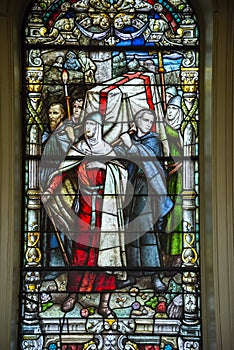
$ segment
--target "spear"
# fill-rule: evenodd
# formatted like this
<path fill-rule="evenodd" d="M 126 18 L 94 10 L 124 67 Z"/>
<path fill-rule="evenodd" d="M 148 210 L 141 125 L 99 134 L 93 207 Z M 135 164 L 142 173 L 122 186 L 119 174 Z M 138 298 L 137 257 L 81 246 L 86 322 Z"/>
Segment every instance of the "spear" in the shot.
<path fill-rule="evenodd" d="M 165 87 L 164 70 L 163 61 L 162 52 L 160 51 L 158 51 L 158 64 L 159 68 L 158 69 L 160 76 L 161 87 L 162 93 L 162 97 L 163 111 L 166 112 L 166 107 L 167 109 L 166 102 L 166 96 Z"/>
<path fill-rule="evenodd" d="M 62 73 L 62 78 L 64 86 L 64 95 L 66 102 L 67 110 L 67 114 L 69 120 L 70 118 L 70 105 L 69 100 L 70 98 L 68 94 L 68 89 L 67 85 L 68 79 L 68 72 L 65 68 Z"/>

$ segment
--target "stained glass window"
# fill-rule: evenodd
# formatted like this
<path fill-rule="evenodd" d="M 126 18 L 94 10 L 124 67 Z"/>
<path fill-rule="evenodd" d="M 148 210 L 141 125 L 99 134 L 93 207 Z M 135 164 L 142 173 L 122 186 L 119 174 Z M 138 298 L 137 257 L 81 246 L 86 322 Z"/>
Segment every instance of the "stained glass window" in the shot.
<path fill-rule="evenodd" d="M 201 349 L 200 257 L 199 246 L 199 26 L 191 3 L 185 0 L 40 0 L 32 1 L 25 15 L 23 26 L 23 90 L 24 168 L 24 213 L 23 217 L 19 336 L 19 347 L 23 349 L 74 350 L 108 349 L 148 350 Z"/>

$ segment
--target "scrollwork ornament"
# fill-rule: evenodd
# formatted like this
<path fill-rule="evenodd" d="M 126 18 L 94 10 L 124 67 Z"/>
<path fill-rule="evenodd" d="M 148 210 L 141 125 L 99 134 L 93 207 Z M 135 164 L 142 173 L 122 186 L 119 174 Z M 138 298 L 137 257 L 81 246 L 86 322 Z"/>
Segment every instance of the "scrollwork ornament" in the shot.
<path fill-rule="evenodd" d="M 39 248 L 35 247 L 29 248 L 31 247 L 29 247 L 26 252 L 26 259 L 28 263 L 38 264 L 41 260 L 41 253 Z"/>
<path fill-rule="evenodd" d="M 178 349 L 181 350 L 199 350 L 200 348 L 199 342 L 196 340 L 190 339 L 192 340 L 185 340 L 185 342 L 182 338 L 178 338 Z"/>
<path fill-rule="evenodd" d="M 22 348 L 22 350 L 42 350 L 43 344 L 43 338 L 41 335 L 39 338 L 35 339 L 27 339 L 23 340 L 21 344 Z"/>
<path fill-rule="evenodd" d="M 99 319 L 97 320 L 91 319 L 87 321 L 86 328 L 87 332 L 95 333 L 99 333 L 103 331 L 104 329 L 103 320 L 99 320 Z"/>
<path fill-rule="evenodd" d="M 193 248 L 185 248 L 182 254 L 182 258 L 183 262 L 187 265 L 193 265 L 196 263 L 198 256 L 197 258 L 197 253 L 195 249 Z"/>
<path fill-rule="evenodd" d="M 194 66 L 196 57 L 195 56 L 195 52 L 193 51 L 190 51 L 186 52 L 184 59 L 183 58 L 182 63 L 183 67 L 192 67 Z"/>
<path fill-rule="evenodd" d="M 199 350 L 199 343 L 196 341 L 192 341 L 193 340 L 189 341 L 186 341 L 184 344 L 184 350 Z"/>
<path fill-rule="evenodd" d="M 42 65 L 42 61 L 40 55 L 41 54 L 39 49 L 32 49 L 31 51 L 30 49 L 29 56 L 29 65 L 32 66 L 38 67 Z"/>
<path fill-rule="evenodd" d="M 83 350 L 97 350 L 98 348 L 97 349 L 97 344 L 93 341 L 89 341 L 91 342 L 86 343 L 83 348 Z"/>
<path fill-rule="evenodd" d="M 138 350 L 138 348 L 136 344 L 130 341 L 127 341 L 125 345 L 124 350 Z"/>
<path fill-rule="evenodd" d="M 134 320 L 120 320 L 122 321 L 118 321 L 118 328 L 117 328 L 119 332 L 123 334 L 132 333 L 135 329 L 135 324 Z"/>

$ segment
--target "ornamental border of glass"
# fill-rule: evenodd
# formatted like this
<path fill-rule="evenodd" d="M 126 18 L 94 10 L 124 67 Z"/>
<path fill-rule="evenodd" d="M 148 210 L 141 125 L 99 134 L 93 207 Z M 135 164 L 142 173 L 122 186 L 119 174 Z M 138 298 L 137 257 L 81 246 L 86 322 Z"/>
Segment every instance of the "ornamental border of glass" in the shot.
<path fill-rule="evenodd" d="M 198 101 L 199 73 L 199 33 L 197 21 L 193 10 L 189 2 L 182 0 L 149 2 L 139 1 L 73 1 L 57 0 L 36 2 L 27 10 L 22 29 L 24 66 L 23 81 L 23 101 L 24 149 L 23 162 L 25 170 L 24 202 L 22 232 L 22 250 L 20 306 L 19 344 L 22 349 L 69 349 L 89 349 L 185 349 L 189 348 L 202 349 L 201 324 L 199 246 L 199 198 L 198 129 L 199 105 Z M 142 79 L 146 91 L 152 88 L 156 91 L 147 107 L 160 116 L 156 121 L 156 130 L 160 134 L 164 149 L 164 155 L 161 160 L 167 164 L 170 160 L 170 147 L 165 131 L 165 118 L 167 106 L 166 87 L 176 87 L 180 93 L 183 116 L 179 131 L 182 136 L 183 156 L 173 159 L 182 162 L 181 166 L 183 189 L 180 194 L 183 217 L 182 233 L 183 241 L 181 257 L 182 263 L 180 267 L 156 268 L 159 273 L 176 270 L 180 278 L 181 289 L 179 294 L 172 289 L 171 296 L 181 296 L 180 300 L 182 307 L 181 318 L 169 318 L 165 309 L 165 293 L 156 293 L 157 304 L 153 306 L 156 313 L 149 319 L 147 315 L 141 319 L 138 309 L 143 299 L 152 310 L 154 294 L 148 294 L 148 300 L 144 299 L 144 287 L 115 293 L 121 306 L 125 293 L 135 298 L 131 305 L 136 317 L 98 318 L 93 307 L 83 309 L 84 315 L 78 319 L 73 316 L 43 317 L 43 313 L 53 305 L 52 293 L 44 293 L 42 276 L 45 269 L 49 269 L 45 262 L 45 236 L 41 230 L 41 213 L 42 209 L 39 170 L 42 153 L 42 134 L 48 123 L 44 115 L 57 87 L 59 99 L 63 94 L 63 102 L 67 110 L 67 115 L 71 115 L 71 90 L 85 100 L 85 111 L 91 111 L 89 91 L 99 86 L 98 93 L 113 86 L 120 88 L 127 81 L 131 90 Z M 53 55 L 54 62 L 59 66 L 59 56 L 65 58 L 68 51 L 75 52 L 82 51 L 96 66 L 96 78 L 87 76 L 81 66 L 78 70 L 82 80 L 76 80 L 75 70 L 64 67 L 58 70 L 62 81 L 54 80 L 49 55 Z M 165 62 L 172 64 L 170 54 L 180 56 L 177 83 L 166 69 Z M 121 73 L 119 62 L 115 70 L 114 59 L 124 56 L 126 70 Z M 108 105 L 102 105 L 99 110 L 103 114 L 107 113 Z M 58 266 L 62 273 L 69 271 L 70 267 Z M 106 131 L 108 142 L 115 143 L 116 137 L 110 139 Z M 66 291 L 66 287 L 60 285 L 61 294 Z M 102 69 L 103 62 L 106 62 L 106 69 Z M 121 135 L 122 129 L 116 133 Z"/>

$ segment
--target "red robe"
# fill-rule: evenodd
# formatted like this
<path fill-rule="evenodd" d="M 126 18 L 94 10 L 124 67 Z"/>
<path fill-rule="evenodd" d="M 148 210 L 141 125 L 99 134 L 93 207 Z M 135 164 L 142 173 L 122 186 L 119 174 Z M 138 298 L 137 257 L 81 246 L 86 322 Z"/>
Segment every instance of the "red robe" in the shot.
<path fill-rule="evenodd" d="M 74 270 L 69 271 L 67 288 L 68 292 L 103 292 L 112 291 L 116 289 L 115 275 L 100 270 L 97 265 L 98 257 L 98 248 L 102 215 L 102 208 L 104 187 L 106 172 L 104 169 L 86 169 L 86 163 L 82 162 L 77 168 L 76 172 L 78 177 L 78 182 L 80 187 L 79 198 L 79 209 L 78 213 L 79 221 L 79 227 L 80 237 L 82 237 L 82 244 L 78 242 L 74 242 L 73 249 L 72 266 L 74 266 Z M 95 197 L 95 229 L 91 230 L 92 208 L 92 195 L 84 193 L 87 186 L 90 190 L 90 187 L 98 187 L 98 196 Z M 61 176 L 56 176 L 52 181 L 50 188 L 51 192 L 53 192 L 62 178 L 66 177 L 66 173 Z M 79 266 L 85 267 L 88 269 L 79 270 Z M 93 267 L 90 271 L 87 267 Z M 95 271 L 95 266 L 98 269 Z"/>

